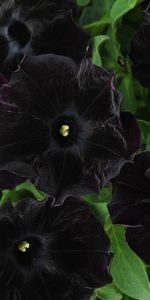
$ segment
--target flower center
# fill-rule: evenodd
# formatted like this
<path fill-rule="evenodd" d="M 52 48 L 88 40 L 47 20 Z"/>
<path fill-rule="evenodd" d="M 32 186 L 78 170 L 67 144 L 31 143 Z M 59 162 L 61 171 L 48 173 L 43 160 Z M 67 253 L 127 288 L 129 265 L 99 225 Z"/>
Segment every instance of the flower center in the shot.
<path fill-rule="evenodd" d="M 26 46 L 29 41 L 31 34 L 28 27 L 23 23 L 22 22 L 17 20 L 13 20 L 9 25 L 8 30 L 8 34 L 10 38 L 18 42 L 20 46 L 24 47 L 25 46 Z"/>
<path fill-rule="evenodd" d="M 71 147 L 78 142 L 78 140 L 80 133 L 81 130 L 80 125 L 77 119 L 77 118 L 72 115 L 63 115 L 54 119 L 50 125 L 50 130 L 56 143 L 56 146 L 64 148 Z"/>
<path fill-rule="evenodd" d="M 69 136 L 70 126 L 66 124 L 67 125 L 62 125 L 59 131 L 60 134 L 64 137 L 68 137 Z"/>
<path fill-rule="evenodd" d="M 24 268 L 29 268 L 33 266 L 34 264 L 38 264 L 39 260 L 44 259 L 43 256 L 45 252 L 44 252 L 46 248 L 44 248 L 45 246 L 44 238 L 40 236 L 34 235 L 29 236 L 29 235 L 15 242 L 15 243 L 13 247 L 13 259 L 15 259 L 17 264 L 26 267 Z"/>
<path fill-rule="evenodd" d="M 18 245 L 18 250 L 24 253 L 30 248 L 30 243 L 29 243 L 26 241 L 21 241 Z"/>

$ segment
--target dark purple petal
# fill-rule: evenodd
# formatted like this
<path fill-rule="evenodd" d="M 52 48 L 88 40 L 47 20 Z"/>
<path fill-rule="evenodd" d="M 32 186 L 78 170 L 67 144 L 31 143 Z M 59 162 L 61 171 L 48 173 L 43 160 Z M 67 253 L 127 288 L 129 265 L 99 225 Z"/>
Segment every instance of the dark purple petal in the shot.
<path fill-rule="evenodd" d="M 87 55 L 89 45 L 90 35 L 76 23 L 75 18 L 77 8 L 74 0 L 60 0 L 59 3 L 55 0 L 51 1 L 45 0 L 39 0 L 35 2 L 22 1 L 18 3 L 13 1 L 11 2 L 6 0 L 1 4 L 0 11 L 0 66 L 0 70 L 9 78 L 14 70 L 16 70 L 18 65 L 24 56 L 25 55 L 30 54 L 34 55 L 52 53 L 67 56 L 78 62 Z"/>
<path fill-rule="evenodd" d="M 31 45 L 33 49 L 35 54 L 54 53 L 58 55 L 62 55 L 70 57 L 77 62 L 78 62 L 86 56 L 88 52 L 88 48 L 90 43 L 90 35 L 83 29 L 78 25 L 75 22 L 72 17 L 70 13 L 67 13 L 67 14 L 56 20 L 58 21 L 53 24 L 53 25 L 49 26 L 49 27 L 40 38 L 41 39 L 34 39 L 31 43 Z"/>
<path fill-rule="evenodd" d="M 86 142 L 87 146 L 86 147 L 86 151 L 85 164 L 87 158 L 87 163 L 88 165 L 92 164 L 92 160 L 95 160 L 97 167 L 96 166 L 98 177 L 102 178 L 101 179 L 101 183 L 102 185 L 106 184 L 109 180 L 113 178 L 119 174 L 120 170 L 124 164 L 132 159 L 132 155 L 140 146 L 140 132 L 135 118 L 129 113 L 123 113 L 121 120 L 123 127 L 117 125 L 117 123 L 113 125 L 109 122 L 105 125 L 102 123 L 100 123 L 98 128 L 93 135 L 89 137 Z"/>
<path fill-rule="evenodd" d="M 0 136 L 0 154 L 1 160 L 0 167 L 3 167 L 4 163 L 5 165 L 9 162 L 17 160 L 26 156 L 29 156 L 39 154 L 45 150 L 50 143 L 48 135 L 49 135 L 49 130 L 42 121 L 34 118 L 30 118 L 29 116 L 25 115 L 18 114 L 15 119 L 9 115 L 7 119 L 4 113 L 3 118 L 1 115 L 0 124 L 1 129 Z"/>
<path fill-rule="evenodd" d="M 9 172 L 5 170 L 1 171 L 0 172 L 0 189 L 3 190 L 8 189 L 12 189 L 16 187 L 18 185 L 24 181 L 25 181 L 26 178 L 19 177 L 19 176 Z"/>
<path fill-rule="evenodd" d="M 98 66 L 94 65 L 88 60 L 84 60 L 81 64 L 77 75 L 78 79 L 78 83 L 82 93 L 78 103 L 78 108 L 81 114 L 86 117 L 91 118 L 91 114 L 94 119 L 98 119 L 102 121 L 114 119 L 115 117 L 119 117 L 120 106 L 121 100 L 121 94 L 115 89 L 114 84 L 114 75 L 110 73 Z"/>
<path fill-rule="evenodd" d="M 85 277 L 88 284 L 88 286 L 96 287 L 95 280 L 93 274 L 96 273 L 97 275 L 98 281 L 103 281 L 103 285 L 107 281 L 108 277 L 104 270 L 105 262 L 108 266 L 110 258 L 106 252 L 106 249 L 108 245 L 108 242 L 105 236 L 105 234 L 102 230 L 101 226 L 97 227 L 95 222 L 88 212 L 81 204 L 81 209 L 77 209 L 75 203 L 72 203 L 68 198 L 67 204 L 65 208 L 65 218 L 66 220 L 64 224 L 62 224 L 63 220 L 56 220 L 54 228 L 55 232 L 58 232 L 58 236 L 54 249 L 58 248 L 58 243 L 60 243 L 60 252 L 62 251 L 63 255 L 59 252 L 58 255 L 62 264 L 66 270 L 70 270 L 73 266 L 76 274 L 79 272 Z M 68 234 L 71 239 L 72 241 L 72 247 L 69 246 L 67 253 L 65 250 L 68 244 Z M 68 224 L 68 217 L 72 219 L 72 224 Z M 68 233 L 63 230 L 63 226 L 68 229 Z M 96 259 L 97 255 L 98 266 L 96 260 L 91 257 L 94 255 Z M 86 251 L 84 250 L 85 248 L 84 239 L 86 242 Z M 101 233 L 101 237 L 98 242 L 97 238 L 100 237 L 100 231 Z M 59 231 L 59 227 L 61 227 L 62 231 Z M 72 251 L 73 248 L 76 251 Z M 89 269 L 87 272 L 87 267 Z M 70 256 L 67 255 L 70 254 Z M 86 263 L 89 262 L 89 264 Z"/>
<path fill-rule="evenodd" d="M 143 200 L 150 199 L 150 187 L 149 189 L 150 182 L 148 178 L 146 178 L 145 173 L 148 168 L 150 164 L 150 153 L 142 153 L 136 156 L 135 155 L 134 163 L 127 163 L 122 169 L 118 177 L 112 180 L 113 188 L 113 192 L 112 199 L 108 206 L 112 219 L 116 223 L 120 223 L 130 225 L 135 224 L 133 225 L 141 224 L 140 217 L 140 211 L 142 208 L 139 209 L 139 203 L 142 207 Z M 133 210 L 135 212 L 133 215 Z"/>
<path fill-rule="evenodd" d="M 141 136 L 140 129 L 138 126 L 137 120 L 135 116 L 132 113 L 128 112 L 122 112 L 121 115 L 121 123 L 123 128 L 122 133 L 124 138 L 125 138 L 127 145 L 128 151 L 132 156 L 132 154 L 137 152 L 141 147 L 142 149 L 141 142 Z"/>
<path fill-rule="evenodd" d="M 8 83 L 8 81 L 6 77 L 2 74 L 0 74 L 0 89 L 2 85 L 3 87 L 3 85 Z"/>
<path fill-rule="evenodd" d="M 149 76 L 150 64 L 148 61 L 144 63 L 135 64 L 132 69 L 133 71 L 133 73 L 136 79 L 140 81 L 142 85 L 149 88 L 150 84 Z"/>
<path fill-rule="evenodd" d="M 149 87 L 150 85 L 150 12 L 148 11 L 146 12 L 145 13 L 145 18 L 143 23 L 136 33 L 131 44 L 131 49 L 130 56 L 133 62 L 133 68 L 132 68 L 135 78 L 141 82 L 145 87 Z"/>
<path fill-rule="evenodd" d="M 112 199 L 108 206 L 113 223 L 127 225 L 126 236 L 127 236 L 127 240 L 130 246 L 146 263 L 150 263 L 149 245 L 150 237 L 150 179 L 149 175 L 150 165 L 150 152 L 144 152 L 135 156 L 134 163 L 129 163 L 124 166 L 121 171 L 118 177 L 117 177 L 112 181 L 113 185 L 113 194 Z"/>
<path fill-rule="evenodd" d="M 127 231 L 126 236 L 128 242 L 133 251 L 135 251 L 138 256 L 144 260 L 146 264 L 150 265 L 150 220 L 147 229 L 146 226 L 143 226 L 129 227 Z M 149 208 L 150 210 L 150 207 L 148 207 Z"/>
<path fill-rule="evenodd" d="M 124 158 L 125 160 L 129 160 L 130 158 L 127 147 L 126 142 L 123 138 L 119 131 L 116 127 L 109 124 L 106 125 L 100 124 L 99 127 L 95 133 L 88 139 L 87 140 L 87 156 L 88 156 L 94 159 L 112 159 L 118 157 L 118 159 Z"/>
<path fill-rule="evenodd" d="M 85 195 L 91 193 L 99 193 L 99 181 L 98 177 L 91 172 L 87 172 L 84 168 L 83 161 L 79 157 L 72 153 L 72 154 L 64 152 L 61 153 L 53 153 L 42 160 L 39 166 L 37 166 L 39 174 L 38 178 L 31 178 L 31 181 L 41 190 L 55 198 L 55 205 L 59 205 L 64 202 L 64 200 L 72 195 L 78 196 Z"/>
<path fill-rule="evenodd" d="M 49 195 L 56 198 L 61 202 L 71 195 L 79 196 L 85 194 L 99 192 L 100 188 L 119 173 L 123 164 L 132 159 L 134 153 L 140 148 L 140 134 L 137 125 L 136 119 L 128 113 L 124 114 L 120 117 L 120 94 L 115 90 L 112 75 L 99 67 L 93 65 L 87 60 L 83 61 L 79 67 L 69 58 L 50 54 L 38 56 L 31 56 L 24 59 L 18 71 L 13 74 L 9 83 L 2 86 L 1 90 L 0 109 L 0 123 L 1 127 L 0 140 L 0 166 L 1 170 L 6 170 L 6 165 L 8 162 L 7 171 L 26 178 L 26 176 L 20 167 L 21 162 L 31 164 L 33 171 L 29 178 L 32 182 Z M 19 165 L 16 170 L 11 168 L 14 161 L 19 161 Z M 67 135 L 63 134 L 62 129 L 67 126 L 68 130 Z"/>
<path fill-rule="evenodd" d="M 127 200 L 127 202 L 130 202 L 132 198 L 132 204 L 136 202 L 136 198 L 139 199 L 147 199 L 150 195 L 150 189 L 149 182 L 150 182 L 149 178 L 145 175 L 147 170 L 149 170 L 150 162 L 150 153 L 148 152 L 144 152 L 135 156 L 134 161 L 133 163 L 129 163 L 125 165 L 123 169 L 121 171 L 118 177 L 116 177 L 113 181 L 114 192 L 120 192 L 122 188 L 123 189 L 126 190 L 127 196 L 126 195 Z M 116 197 L 115 195 L 115 202 L 118 198 L 117 195 Z M 125 195 L 123 192 L 122 195 Z M 125 201 L 123 198 L 123 202 Z"/>
<path fill-rule="evenodd" d="M 142 8 L 146 10 L 147 9 L 148 9 L 150 2 L 149 4 L 149 0 L 144 0 L 140 5 Z"/>
<path fill-rule="evenodd" d="M 34 115 L 42 116 L 47 119 L 55 115 L 60 111 L 61 107 L 65 103 L 66 99 L 64 99 L 63 92 L 68 86 L 68 81 L 70 82 L 73 77 L 75 76 L 77 67 L 75 63 L 70 59 L 62 56 L 50 55 L 41 55 L 36 57 L 34 56 L 25 58 L 22 62 L 20 67 L 18 71 L 13 73 L 9 84 L 11 88 L 10 96 L 11 104 L 15 98 L 15 102 L 23 112 L 28 112 Z M 4 94 L 7 86 L 2 89 Z"/>
<path fill-rule="evenodd" d="M 28 179 L 37 176 L 36 171 L 32 166 L 31 161 L 26 162 L 24 161 L 16 161 L 8 163 L 7 163 L 4 168 L 0 168 L 0 188 L 1 190 L 8 189 L 12 189 L 16 187 L 18 185 L 24 182 Z M 32 158 L 31 159 L 32 161 Z"/>
<path fill-rule="evenodd" d="M 71 198 L 60 207 L 56 207 L 52 206 L 52 199 L 39 202 L 29 199 L 25 199 L 19 202 L 15 208 L 9 207 L 9 203 L 0 208 L 0 237 L 5 245 L 5 250 L 0 246 L 0 289 L 2 300 L 8 299 L 16 300 L 16 290 L 20 299 L 34 299 L 75 300 L 88 299 L 91 295 L 94 289 L 110 282 L 110 278 L 108 274 L 108 266 L 110 261 L 109 248 L 109 241 L 101 225 L 93 215 L 89 206 L 79 199 Z M 21 246 L 21 242 L 25 243 Z"/>

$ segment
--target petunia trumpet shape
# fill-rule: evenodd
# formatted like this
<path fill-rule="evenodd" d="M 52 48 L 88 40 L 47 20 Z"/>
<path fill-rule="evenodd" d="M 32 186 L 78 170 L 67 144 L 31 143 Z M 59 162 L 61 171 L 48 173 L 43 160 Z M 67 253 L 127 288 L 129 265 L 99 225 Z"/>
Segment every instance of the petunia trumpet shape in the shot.
<path fill-rule="evenodd" d="M 23 199 L 13 208 L 8 201 L 4 206 L 0 207 L 0 290 L 1 300 L 53 300 L 82 300 L 80 299 L 88 300 L 95 288 L 106 284 L 111 281 L 108 272 L 108 268 L 110 260 L 109 249 L 109 241 L 103 230 L 102 226 L 93 215 L 89 206 L 80 200 L 72 198 L 60 207 L 56 207 L 52 206 L 52 199 L 45 200 L 41 202 L 37 202 L 31 199 Z"/>
<path fill-rule="evenodd" d="M 129 113 L 122 113 L 120 117 L 120 108 L 121 96 L 114 86 L 114 75 L 97 66 L 92 64 L 89 60 L 83 60 L 78 67 L 74 61 L 66 57 L 54 55 L 40 55 L 42 56 L 28 57 L 24 59 L 18 71 L 14 72 L 9 83 L 1 86 L 0 115 L 0 171 L 10 172 L 16 176 L 21 176 L 23 181 L 28 178 L 40 189 L 51 196 L 57 198 L 58 203 L 62 203 L 66 198 L 72 195 L 80 196 L 84 194 L 93 193 L 98 193 L 103 185 L 118 174 L 122 166 L 128 161 L 132 159 L 140 144 L 140 133 L 134 116 Z M 11 187 L 9 181 L 3 176 L 0 182 L 0 188 L 6 188 Z"/>
<path fill-rule="evenodd" d="M 90 41 L 90 37 L 88 33 L 77 24 L 74 17 L 76 14 L 76 5 L 74 0 L 27 0 L 17 1 L 13 0 L 9 1 L 7 0 L 2 2 L 0 9 L 0 71 L 4 73 L 9 78 L 13 70 L 17 70 L 18 63 L 22 60 L 23 56 L 28 54 L 33 55 L 48 53 L 51 53 L 63 55 L 73 58 L 77 63 L 86 56 Z"/>

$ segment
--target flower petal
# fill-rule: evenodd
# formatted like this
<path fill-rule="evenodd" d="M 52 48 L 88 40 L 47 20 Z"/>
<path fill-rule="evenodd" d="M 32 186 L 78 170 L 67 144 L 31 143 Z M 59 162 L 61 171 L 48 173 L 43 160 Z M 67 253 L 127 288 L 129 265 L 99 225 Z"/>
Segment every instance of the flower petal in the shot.
<path fill-rule="evenodd" d="M 90 37 L 89 33 L 79 26 L 76 22 L 74 17 L 76 14 L 77 7 L 74 0 L 59 0 L 59 5 L 57 0 L 50 1 L 46 0 L 43 1 L 39 0 L 35 2 L 33 1 L 24 1 L 16 3 L 5 0 L 1 5 L 0 22 L 1 26 L 0 33 L 0 70 L 9 78 L 12 72 L 17 69 L 18 65 L 24 56 L 25 55 L 31 54 L 35 55 L 51 53 L 67 56 L 78 62 L 87 55 L 87 49 L 88 51 Z"/>
<path fill-rule="evenodd" d="M 150 235 L 150 177 L 146 175 L 149 174 L 150 164 L 150 152 L 144 152 L 135 156 L 134 163 L 129 163 L 124 166 L 121 171 L 118 177 L 113 180 L 113 196 L 111 201 L 108 205 L 109 210 L 112 218 L 113 223 L 122 224 L 127 226 L 126 233 L 127 240 L 130 246 L 146 263 L 150 263 L 149 247 Z"/>
<path fill-rule="evenodd" d="M 48 119 L 53 116 L 57 114 L 60 110 L 63 103 L 62 102 L 63 96 L 62 98 L 63 90 L 67 88 L 68 83 L 75 74 L 77 66 L 71 59 L 61 56 L 48 54 L 46 55 L 34 56 L 25 58 L 22 62 L 20 67 L 18 71 L 13 73 L 9 84 L 11 88 L 10 97 L 12 104 L 14 101 L 16 105 L 18 105 L 19 109 L 25 112 Z"/>
<path fill-rule="evenodd" d="M 1 115 L 0 124 L 1 129 L 0 136 L 0 155 L 1 159 L 0 166 L 1 168 L 9 162 L 17 160 L 26 156 L 29 156 L 41 153 L 46 149 L 49 144 L 49 132 L 45 125 L 42 121 L 37 119 L 31 118 L 25 114 L 21 115 L 14 114 L 14 119 L 12 116 L 3 114 L 5 115 Z"/>
<path fill-rule="evenodd" d="M 134 38 L 131 44 L 131 49 L 130 56 L 133 62 L 133 68 L 132 68 L 135 78 L 141 82 L 145 87 L 149 87 L 150 85 L 150 21 L 149 23 L 150 17 L 150 12 L 146 10 L 145 14 L 145 18 L 143 23 L 136 33 Z"/>
<path fill-rule="evenodd" d="M 119 116 L 120 107 L 121 99 L 121 94 L 115 89 L 114 84 L 114 75 L 113 75 L 102 68 L 98 66 L 94 65 L 88 60 L 85 60 L 81 62 L 77 77 L 79 86 L 81 90 L 81 97 L 78 102 L 78 108 L 81 114 L 86 117 L 94 119 L 98 119 L 102 122 L 106 120 L 112 119 Z"/>
<path fill-rule="evenodd" d="M 41 167 L 39 167 L 39 178 L 32 178 L 31 180 L 38 188 L 46 193 L 51 196 L 55 198 L 55 205 L 59 205 L 64 202 L 65 199 L 73 195 L 76 196 L 86 195 L 90 193 L 97 193 L 99 190 L 99 182 L 98 178 L 91 173 L 84 170 L 84 165 L 80 158 L 77 155 L 64 152 L 60 153 L 53 153 L 45 158 L 45 160 L 41 162 Z"/>
<path fill-rule="evenodd" d="M 16 295 L 28 299 L 53 299 L 74 300 L 78 300 L 90 297 L 95 287 L 99 287 L 110 282 L 107 268 L 110 260 L 109 249 L 109 241 L 99 221 L 94 217 L 88 204 L 79 199 L 71 198 L 62 205 L 58 207 L 52 206 L 51 198 L 40 203 L 30 199 L 25 199 L 19 202 L 16 207 L 11 209 L 11 213 L 4 205 L 0 210 L 0 236 L 8 240 L 5 244 L 6 247 L 4 253 L 0 246 L 0 291 L 3 298 L 14 299 Z M 1 226 L 3 222 L 5 214 L 12 225 L 11 228 L 12 232 L 10 241 L 6 226 Z M 29 245 L 26 251 L 22 251 L 17 247 L 20 241 L 26 241 Z M 1 231 L 3 227 L 6 229 Z M 3 260 L 1 258 L 3 253 Z"/>
<path fill-rule="evenodd" d="M 150 232 L 149 227 L 150 229 L 150 223 L 149 223 L 147 231 L 145 226 L 129 227 L 126 234 L 127 241 L 134 252 L 136 252 L 137 255 L 144 260 L 146 264 L 150 265 Z M 150 210 L 150 207 L 149 208 Z"/>

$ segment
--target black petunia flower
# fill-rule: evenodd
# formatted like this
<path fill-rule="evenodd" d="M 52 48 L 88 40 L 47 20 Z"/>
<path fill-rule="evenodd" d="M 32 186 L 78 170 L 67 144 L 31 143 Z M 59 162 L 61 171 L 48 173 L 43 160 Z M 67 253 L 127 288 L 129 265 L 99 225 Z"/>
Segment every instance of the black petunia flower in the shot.
<path fill-rule="evenodd" d="M 109 205 L 109 209 L 112 219 L 114 223 L 127 225 L 126 237 L 129 244 L 134 251 L 148 264 L 150 264 L 150 153 L 146 152 L 135 156 L 134 164 L 129 163 L 124 166 L 121 171 L 119 176 L 113 180 L 113 195 L 112 200 Z"/>
<path fill-rule="evenodd" d="M 95 288 L 104 285 L 110 281 L 107 269 L 110 260 L 109 251 L 109 242 L 100 223 L 96 220 L 87 204 L 77 199 L 72 198 L 60 207 L 51 206 L 52 202 L 50 199 L 40 202 L 40 203 L 30 199 L 21 200 L 14 209 L 9 202 L 0 208 L 0 294 L 1 300 L 73 300 L 88 300 L 94 289 Z"/>
<path fill-rule="evenodd" d="M 142 9 L 146 10 L 147 9 L 148 10 L 150 6 L 150 1 L 148 0 L 144 0 L 141 4 L 140 2 L 140 7 L 141 5 Z"/>
<path fill-rule="evenodd" d="M 12 1 L 5 0 L 0 7 L 0 71 L 9 77 L 14 69 L 16 70 L 18 64 L 26 54 L 35 54 L 33 55 L 51 53 L 63 55 L 73 58 L 78 63 L 86 54 L 89 43 L 89 34 L 83 29 L 79 27 L 74 18 L 76 11 L 76 6 L 74 0 L 23 0 L 19 1 L 11 0 Z"/>
<path fill-rule="evenodd" d="M 131 49 L 130 56 L 133 62 L 132 70 L 135 77 L 138 80 L 146 87 L 150 87 L 150 10 L 145 11 L 145 17 L 143 23 L 139 29 L 136 33 L 132 41 L 131 45 Z"/>
<path fill-rule="evenodd" d="M 53 55 L 43 55 L 45 56 L 29 57 L 22 62 L 20 69 L 14 73 L 8 85 L 3 85 L 1 89 L 0 138 L 0 170 L 7 171 L 19 176 L 30 179 L 40 189 L 53 197 L 56 197 L 59 203 L 71 195 L 78 195 L 99 192 L 100 187 L 107 183 L 109 180 L 118 174 L 123 164 L 132 158 L 132 154 L 136 151 L 139 146 L 140 135 L 135 118 L 130 113 L 123 113 L 120 121 L 120 95 L 113 86 L 114 76 L 97 66 L 93 65 L 87 60 L 83 61 L 79 67 L 69 58 Z M 5 182 L 3 181 L 1 188 L 7 188 L 7 175 Z"/>

